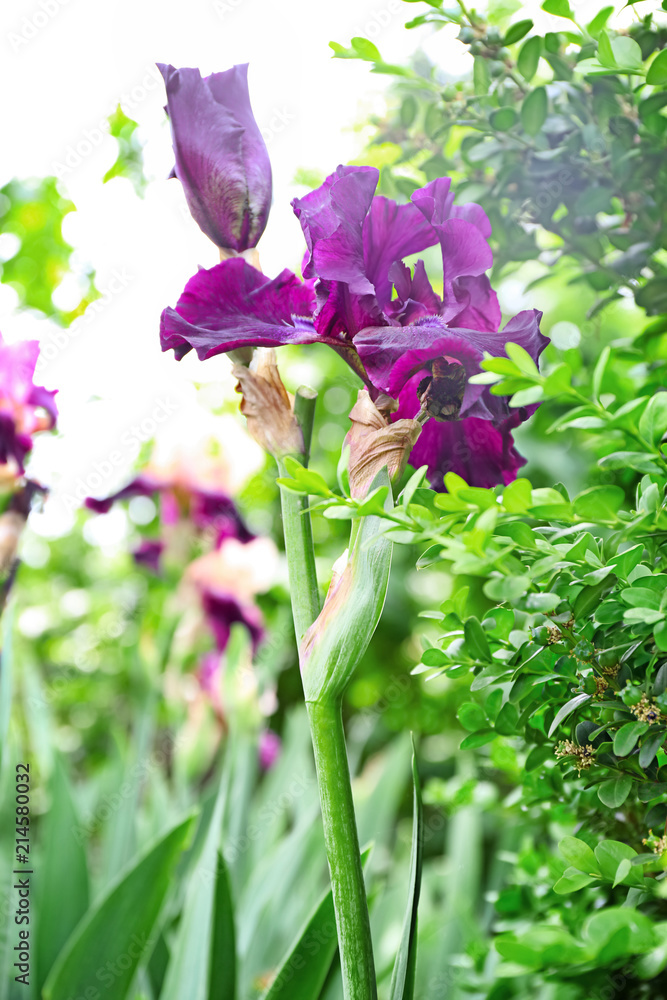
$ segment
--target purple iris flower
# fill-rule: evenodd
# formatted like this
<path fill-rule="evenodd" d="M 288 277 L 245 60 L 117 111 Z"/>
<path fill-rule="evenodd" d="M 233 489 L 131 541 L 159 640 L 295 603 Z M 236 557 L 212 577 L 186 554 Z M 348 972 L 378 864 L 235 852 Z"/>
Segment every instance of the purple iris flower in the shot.
<path fill-rule="evenodd" d="M 191 214 L 204 233 L 220 248 L 240 252 L 256 246 L 265 228 L 270 208 L 272 187 L 271 169 L 267 148 L 252 111 L 247 84 L 247 65 L 237 65 L 228 70 L 202 78 L 198 69 L 190 68 L 177 69 L 171 65 L 157 64 L 165 81 L 168 114 L 171 127 L 176 164 L 174 174 L 182 183 Z"/>
<path fill-rule="evenodd" d="M 264 635 L 261 612 L 254 604 L 238 598 L 230 592 L 218 589 L 213 586 L 202 587 L 201 597 L 204 614 L 215 639 L 216 648 L 221 652 L 226 649 L 231 633 L 231 629 L 234 624 L 242 624 L 250 635 L 253 651 L 255 653 Z"/>
<path fill-rule="evenodd" d="M 441 489 L 443 472 L 454 471 L 472 485 L 488 486 L 513 480 L 524 461 L 514 449 L 511 430 L 536 408 L 510 409 L 506 400 L 491 394 L 488 387 L 472 385 L 467 380 L 479 371 L 484 354 L 505 355 L 505 342 L 519 343 L 536 362 L 548 340 L 539 332 L 540 313 L 534 309 L 517 314 L 499 333 L 501 315 L 497 298 L 485 273 L 492 263 L 489 220 L 479 204 L 455 205 L 450 179 L 440 177 L 414 193 L 408 205 L 375 195 L 379 174 L 374 167 L 340 166 L 318 189 L 293 202 L 308 248 L 303 285 L 287 270 L 271 281 L 240 260 L 226 261 L 191 278 L 175 309 L 166 309 L 161 319 L 162 350 L 173 349 L 178 359 L 194 347 L 201 359 L 242 347 L 325 342 L 341 354 L 367 385 L 374 399 L 384 392 L 398 402 L 394 420 L 427 410 L 430 418 L 411 456 L 412 465 L 427 464 L 432 485 Z M 442 295 L 433 289 L 421 259 L 410 268 L 404 260 L 435 245 L 441 249 L 443 277 Z"/>
<path fill-rule="evenodd" d="M 55 400 L 56 390 L 51 391 L 34 384 L 33 378 L 39 354 L 39 344 L 36 340 L 5 344 L 0 334 L 0 463 L 5 464 L 13 458 L 21 474 L 24 470 L 24 462 L 33 445 L 33 435 L 41 430 L 52 429 L 55 425 L 57 414 Z"/>
<path fill-rule="evenodd" d="M 145 567 L 157 575 L 160 571 L 160 562 L 164 547 L 164 542 L 158 539 L 144 539 L 132 553 L 135 561 L 137 564 Z"/>
<path fill-rule="evenodd" d="M 247 528 L 232 499 L 221 491 L 184 482 L 182 477 L 175 476 L 171 478 L 158 474 L 154 474 L 149 471 L 137 476 L 126 486 L 105 499 L 86 498 L 85 506 L 97 513 L 107 513 L 117 501 L 130 499 L 137 496 L 153 496 L 159 493 L 162 503 L 162 523 L 175 524 L 183 514 L 190 517 L 195 527 L 201 530 L 212 530 L 215 534 L 217 547 L 227 538 L 236 538 L 242 542 L 249 542 L 254 536 Z"/>
<path fill-rule="evenodd" d="M 260 767 L 262 771 L 267 771 L 274 765 L 282 749 L 282 741 L 279 735 L 270 729 L 262 731 L 260 736 L 258 752 Z"/>

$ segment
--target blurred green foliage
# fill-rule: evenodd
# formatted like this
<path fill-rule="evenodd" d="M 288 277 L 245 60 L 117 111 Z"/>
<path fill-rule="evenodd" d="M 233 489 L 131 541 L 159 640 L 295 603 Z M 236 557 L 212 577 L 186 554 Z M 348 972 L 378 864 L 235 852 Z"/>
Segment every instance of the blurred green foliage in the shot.
<path fill-rule="evenodd" d="M 65 325 L 82 313 L 90 302 L 99 297 L 94 285 L 94 273 L 89 269 L 78 276 L 82 286 L 81 301 L 73 310 L 65 312 L 54 305 L 53 294 L 69 271 L 73 247 L 63 238 L 62 227 L 64 217 L 75 209 L 74 204 L 62 195 L 55 176 L 38 180 L 13 180 L 0 189 L 0 233 L 14 238 L 16 242 L 2 258 L 0 280 L 12 287 L 17 294 L 22 307 L 36 309 L 55 318 Z"/>
<path fill-rule="evenodd" d="M 108 119 L 111 136 L 116 140 L 118 148 L 117 159 L 105 174 L 103 178 L 103 184 L 115 177 L 124 177 L 131 182 L 135 191 L 139 196 L 143 196 L 148 182 L 143 169 L 142 144 L 136 134 L 138 124 L 124 113 L 119 104 L 117 109 Z"/>
<path fill-rule="evenodd" d="M 397 108 L 384 119 L 375 120 L 376 132 L 363 160 L 381 166 L 383 193 L 407 197 L 426 182 L 444 175 L 452 177 L 458 202 L 474 201 L 482 204 L 493 226 L 494 277 L 516 270 L 525 261 L 541 261 L 540 273 L 527 288 L 558 276 L 596 293 L 587 308 L 588 319 L 622 294 L 631 294 L 650 316 L 667 312 L 667 259 L 665 255 L 667 216 L 667 125 L 662 50 L 667 41 L 667 28 L 651 10 L 624 33 L 606 27 L 615 8 L 607 6 L 586 26 L 579 25 L 568 3 L 543 4 L 545 10 L 562 18 L 558 30 L 539 35 L 518 4 L 489 3 L 489 18 L 462 4 L 453 8 L 428 0 L 429 11 L 414 18 L 408 25 L 460 26 L 458 37 L 472 57 L 472 76 L 458 81 L 420 55 L 412 68 L 387 66 L 374 43 L 355 37 L 349 49 L 332 42 L 335 56 L 369 61 L 374 71 L 396 76 Z"/>

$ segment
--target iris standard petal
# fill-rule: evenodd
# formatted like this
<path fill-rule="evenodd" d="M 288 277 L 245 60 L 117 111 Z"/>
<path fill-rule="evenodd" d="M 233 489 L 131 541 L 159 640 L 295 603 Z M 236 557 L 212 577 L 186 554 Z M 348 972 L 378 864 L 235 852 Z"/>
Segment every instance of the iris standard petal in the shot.
<path fill-rule="evenodd" d="M 381 195 L 373 199 L 363 225 L 363 237 L 365 273 L 373 286 L 377 300 L 381 308 L 385 308 L 391 301 L 392 291 L 391 273 L 393 264 L 438 243 L 438 234 L 415 204 L 400 205 Z"/>
<path fill-rule="evenodd" d="M 374 287 L 366 273 L 363 226 L 372 203 L 380 172 L 373 167 L 340 166 L 319 188 L 300 199 L 293 199 L 292 206 L 303 230 L 310 257 L 303 276 L 344 282 L 352 294 L 360 295 L 374 294 Z"/>

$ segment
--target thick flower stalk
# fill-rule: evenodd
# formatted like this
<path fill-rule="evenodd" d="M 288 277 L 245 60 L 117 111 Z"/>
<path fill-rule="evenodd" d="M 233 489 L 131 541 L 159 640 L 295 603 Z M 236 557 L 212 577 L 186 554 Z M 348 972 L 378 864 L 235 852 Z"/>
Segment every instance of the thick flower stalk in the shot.
<path fill-rule="evenodd" d="M 201 229 L 222 251 L 239 253 L 255 247 L 265 228 L 271 203 L 272 177 L 267 149 L 251 108 L 247 80 L 247 65 L 237 65 L 226 71 L 202 78 L 198 69 L 187 68 L 177 69 L 171 65 L 157 64 L 165 81 L 168 114 L 172 133 L 176 165 L 173 174 L 181 181 L 191 214 Z"/>
<path fill-rule="evenodd" d="M 361 862 L 342 717 L 342 698 L 348 684 L 375 631 L 384 603 L 389 579 L 392 546 L 384 534 L 381 517 L 365 517 L 354 524 L 349 549 L 336 564 L 324 605 L 320 612 L 306 497 L 296 497 L 281 485 L 284 530 L 295 629 L 299 643 L 299 660 L 314 752 L 339 943 L 345 1000 L 375 1000 L 376 984 L 367 900 Z M 235 366 L 243 396 L 242 411 L 247 414 L 250 432 L 275 456 L 280 470 L 288 453 L 307 464 L 313 407 L 302 408 L 308 394 L 298 394 L 294 402 L 286 393 L 278 375 L 273 351 L 263 352 L 252 367 Z M 391 425 L 363 390 L 351 414 L 352 426 L 346 440 L 350 450 L 349 477 L 353 496 L 362 498 L 375 486 L 387 486 L 387 507 L 393 507 L 389 469 L 398 479 L 421 429 L 419 422 L 406 418 Z"/>

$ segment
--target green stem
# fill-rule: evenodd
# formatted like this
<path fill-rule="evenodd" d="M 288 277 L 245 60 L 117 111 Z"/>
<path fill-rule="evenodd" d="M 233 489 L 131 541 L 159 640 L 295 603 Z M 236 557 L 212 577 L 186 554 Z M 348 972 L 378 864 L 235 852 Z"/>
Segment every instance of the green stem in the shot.
<path fill-rule="evenodd" d="M 344 1000 L 376 1000 L 377 996 L 367 901 L 361 862 L 342 718 L 340 700 L 307 703 L 321 804 L 325 842 L 330 873 L 339 944 Z M 308 498 L 281 488 L 281 504 L 292 608 L 297 641 L 300 646 L 305 633 L 320 613 L 321 605 L 316 572 Z M 315 394 L 302 387 L 297 391 L 294 408 L 304 439 L 304 451 L 297 457 L 304 465 L 308 462 L 315 407 Z M 283 460 L 277 459 L 281 477 L 286 475 Z"/>
<path fill-rule="evenodd" d="M 321 606 L 314 553 L 311 519 L 308 510 L 308 497 L 295 494 L 281 487 L 281 506 L 290 591 L 297 645 L 301 642 L 306 631 L 319 615 Z M 294 411 L 301 428 L 304 441 L 304 451 L 295 457 L 304 465 L 308 464 L 316 399 L 316 393 L 302 386 L 296 393 Z M 280 477 L 289 477 L 281 457 L 277 461 Z"/>
<path fill-rule="evenodd" d="M 348 1000 L 376 1000 L 377 995 L 367 900 L 360 855 L 340 702 L 307 702 L 317 772 L 325 839 L 338 935 L 344 998 Z"/>

